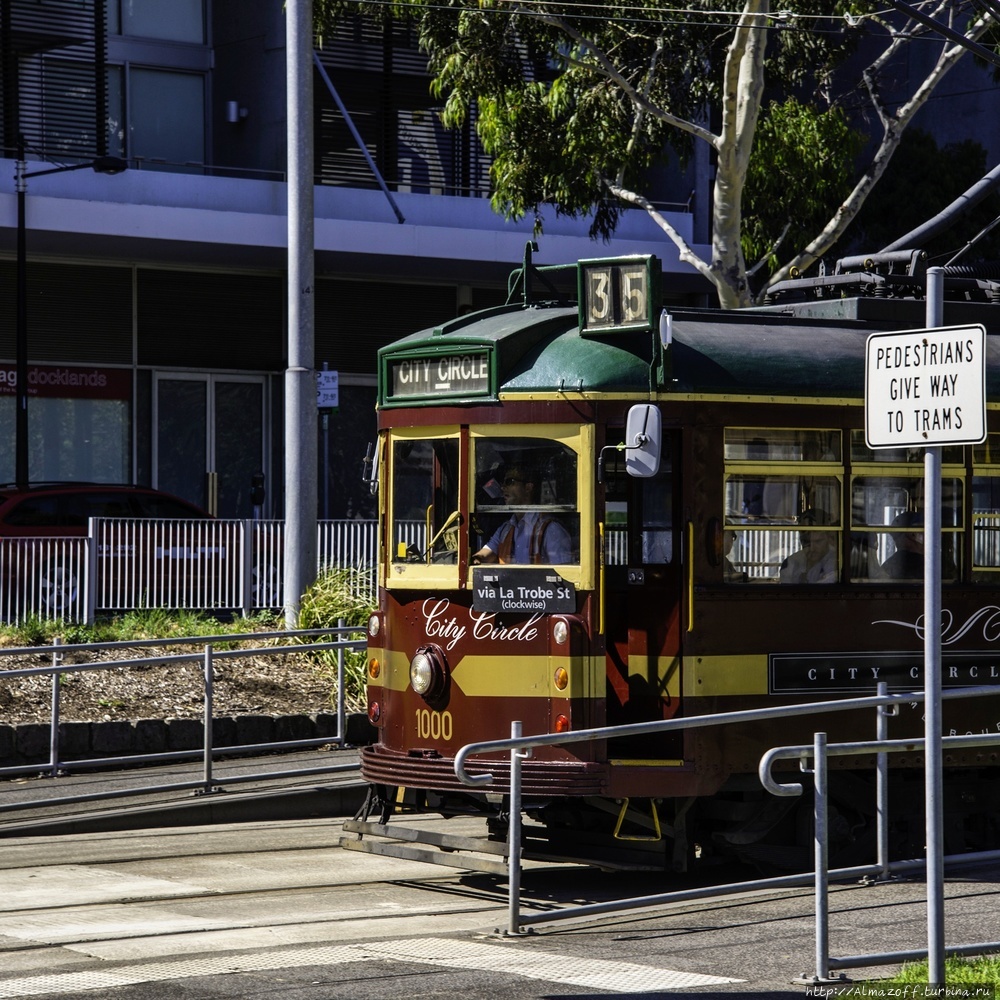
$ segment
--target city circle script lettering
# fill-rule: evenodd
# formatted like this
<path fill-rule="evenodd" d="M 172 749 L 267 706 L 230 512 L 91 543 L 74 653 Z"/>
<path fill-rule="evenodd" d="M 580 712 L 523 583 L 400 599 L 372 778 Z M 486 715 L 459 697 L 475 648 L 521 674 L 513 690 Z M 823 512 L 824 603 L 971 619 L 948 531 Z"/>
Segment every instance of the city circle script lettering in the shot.
<path fill-rule="evenodd" d="M 392 397 L 440 395 L 481 395 L 489 392 L 490 384 L 489 374 L 490 368 L 488 352 L 472 354 L 456 354 L 444 356 L 420 357 L 391 361 L 391 375 Z"/>
<path fill-rule="evenodd" d="M 462 621 L 451 609 L 451 602 L 446 598 L 431 598 L 425 600 L 422 605 L 425 635 L 450 651 L 469 634 L 477 640 L 524 642 L 533 640 L 538 637 L 540 630 L 537 623 L 542 619 L 542 614 L 534 614 L 528 618 L 509 625 L 496 622 L 494 613 L 472 612 L 466 616 L 465 609 L 460 609 Z"/>
<path fill-rule="evenodd" d="M 873 449 L 981 443 L 986 437 L 985 395 L 985 329 L 978 325 L 891 333 L 872 334 L 867 340 L 865 379 L 865 428 L 868 447 Z"/>

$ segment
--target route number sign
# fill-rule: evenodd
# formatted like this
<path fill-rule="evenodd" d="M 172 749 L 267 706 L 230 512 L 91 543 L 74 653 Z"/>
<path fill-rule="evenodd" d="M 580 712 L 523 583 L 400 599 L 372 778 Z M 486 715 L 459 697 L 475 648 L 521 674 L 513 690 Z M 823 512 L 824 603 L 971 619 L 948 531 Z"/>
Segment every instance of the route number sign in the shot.
<path fill-rule="evenodd" d="M 650 329 L 659 310 L 660 261 L 654 255 L 580 262 L 580 328 L 583 333 L 606 333 L 620 331 Z"/>

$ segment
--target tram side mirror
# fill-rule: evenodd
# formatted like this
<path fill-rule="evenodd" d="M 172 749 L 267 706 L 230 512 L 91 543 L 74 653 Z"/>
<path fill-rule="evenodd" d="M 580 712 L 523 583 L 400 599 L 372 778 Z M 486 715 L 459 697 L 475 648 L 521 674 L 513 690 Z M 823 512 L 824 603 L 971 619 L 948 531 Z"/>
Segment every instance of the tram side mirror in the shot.
<path fill-rule="evenodd" d="M 656 406 L 649 404 L 637 404 L 630 408 L 627 419 L 625 441 L 625 463 L 627 473 L 633 477 L 646 478 L 656 475 L 659 469 L 662 439 L 661 428 L 661 413 Z"/>
<path fill-rule="evenodd" d="M 363 466 L 362 479 L 368 486 L 369 490 L 372 495 L 376 495 L 378 491 L 379 467 L 379 447 L 378 442 L 373 444 L 369 442 L 363 461 Z"/>

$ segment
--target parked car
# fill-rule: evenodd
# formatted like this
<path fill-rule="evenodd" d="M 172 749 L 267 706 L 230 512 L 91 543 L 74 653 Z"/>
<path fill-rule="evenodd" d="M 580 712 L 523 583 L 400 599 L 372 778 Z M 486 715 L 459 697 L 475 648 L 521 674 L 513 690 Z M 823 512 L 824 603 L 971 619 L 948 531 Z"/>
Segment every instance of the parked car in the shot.
<path fill-rule="evenodd" d="M 90 517 L 124 519 L 106 523 L 97 541 L 97 580 L 91 581 L 100 607 L 170 606 L 184 590 L 198 586 L 215 595 L 233 592 L 232 582 L 239 571 L 235 559 L 238 550 L 226 533 L 210 527 L 216 520 L 200 507 L 173 495 L 145 487 L 72 482 L 37 484 L 23 490 L 0 485 L 0 579 L 4 580 L 8 604 L 16 601 L 19 607 L 59 617 L 78 609 L 81 580 L 88 578 L 83 544 L 70 541 L 87 535 Z M 0 608 L 0 617 L 14 617 L 8 608 Z M 136 525 L 156 519 L 157 524 Z M 205 522 L 204 529 L 191 522 Z"/>
<path fill-rule="evenodd" d="M 34 536 L 80 537 L 86 535 L 89 517 L 208 519 L 212 516 L 197 506 L 176 496 L 146 487 L 81 483 L 36 484 L 24 490 L 11 486 L 0 486 L 0 538 Z"/>

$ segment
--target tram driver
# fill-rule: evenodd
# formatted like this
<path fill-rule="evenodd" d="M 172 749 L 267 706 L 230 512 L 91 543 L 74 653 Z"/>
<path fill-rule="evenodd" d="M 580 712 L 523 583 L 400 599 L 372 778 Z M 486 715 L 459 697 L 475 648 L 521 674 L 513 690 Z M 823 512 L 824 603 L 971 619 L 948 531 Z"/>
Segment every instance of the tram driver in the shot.
<path fill-rule="evenodd" d="M 505 505 L 518 508 L 509 519 L 503 522 L 481 549 L 472 556 L 472 563 L 531 564 L 566 564 L 572 562 L 572 545 L 570 535 L 564 526 L 544 512 L 523 509 L 538 503 L 541 476 L 537 470 L 524 466 L 510 466 L 502 480 L 501 487 Z"/>
<path fill-rule="evenodd" d="M 799 532 L 800 549 L 790 555 L 782 562 L 779 572 L 779 583 L 835 583 L 839 578 L 838 554 L 837 549 L 838 533 L 830 531 L 809 530 L 809 526 L 828 525 L 834 523 L 828 512 L 818 507 L 801 512 L 797 520 L 806 529 Z"/>

